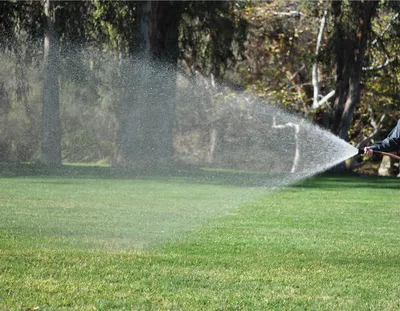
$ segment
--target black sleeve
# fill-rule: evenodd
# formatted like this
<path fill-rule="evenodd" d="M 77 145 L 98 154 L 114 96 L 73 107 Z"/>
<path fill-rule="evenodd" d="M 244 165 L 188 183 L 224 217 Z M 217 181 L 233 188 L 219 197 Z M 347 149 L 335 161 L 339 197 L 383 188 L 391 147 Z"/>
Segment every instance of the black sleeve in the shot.
<path fill-rule="evenodd" d="M 400 148 L 400 120 L 399 120 L 396 126 L 383 141 L 379 142 L 369 148 L 373 149 L 371 150 L 382 151 L 391 152 L 398 151 Z"/>

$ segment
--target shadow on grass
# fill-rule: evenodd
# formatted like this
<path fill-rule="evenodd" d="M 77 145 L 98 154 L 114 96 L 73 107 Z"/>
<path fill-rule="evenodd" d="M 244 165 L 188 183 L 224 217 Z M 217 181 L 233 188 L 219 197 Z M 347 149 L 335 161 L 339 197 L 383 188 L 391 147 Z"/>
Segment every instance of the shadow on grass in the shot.
<path fill-rule="evenodd" d="M 0 164 L 0 177 L 11 178 L 29 177 L 48 178 L 58 178 L 57 182 L 62 183 L 70 183 L 63 180 L 72 179 L 76 181 L 82 178 L 99 179 L 144 179 L 167 180 L 173 179 L 177 181 L 205 184 L 227 185 L 245 187 L 264 187 L 266 184 L 266 180 L 273 178 L 266 174 L 242 171 L 203 169 L 198 167 L 190 166 L 180 167 L 174 166 L 159 168 L 137 168 L 115 167 L 71 165 L 64 165 L 60 167 L 50 168 L 42 166 L 27 164 Z"/>
<path fill-rule="evenodd" d="M 93 179 L 144 179 L 167 180 L 174 179 L 178 181 L 202 184 L 211 184 L 228 186 L 247 187 L 278 188 L 285 187 L 279 185 L 279 180 L 285 180 L 286 187 L 295 188 L 311 188 L 332 189 L 352 187 L 373 188 L 382 188 L 395 189 L 399 188 L 399 180 L 395 178 L 359 175 L 352 173 L 339 174 L 325 173 L 321 174 L 293 183 L 290 182 L 290 174 L 274 175 L 261 172 L 240 171 L 213 169 L 205 169 L 200 167 L 190 166 L 181 167 L 175 166 L 160 168 L 137 168 L 71 165 L 64 165 L 60 167 L 52 168 L 37 165 L 27 164 L 0 164 L 0 177 L 7 178 L 32 177 L 45 178 L 59 178 L 55 183 L 63 183 L 68 184 L 72 182 L 68 179 L 73 179 L 75 183 L 80 179 L 88 178 Z"/>
<path fill-rule="evenodd" d="M 338 266 L 355 266 L 353 267 L 368 266 L 372 269 L 377 269 L 379 266 L 383 269 L 394 268 L 398 269 L 400 266 L 400 264 L 397 256 L 391 256 L 386 258 L 382 258 L 382 256 L 372 257 L 372 259 L 370 255 L 366 255 L 361 257 L 356 258 L 352 257 L 340 256 L 332 258 L 328 258 L 324 259 L 331 264 Z"/>
<path fill-rule="evenodd" d="M 400 189 L 400 180 L 396 178 L 390 177 L 385 177 L 369 175 L 361 175 L 353 173 L 336 174 L 328 173 L 324 173 L 314 177 L 292 186 L 296 188 L 319 188 L 323 189 L 330 188 L 347 188 L 352 187 L 365 188 L 380 189 L 384 188 L 389 189 Z"/>

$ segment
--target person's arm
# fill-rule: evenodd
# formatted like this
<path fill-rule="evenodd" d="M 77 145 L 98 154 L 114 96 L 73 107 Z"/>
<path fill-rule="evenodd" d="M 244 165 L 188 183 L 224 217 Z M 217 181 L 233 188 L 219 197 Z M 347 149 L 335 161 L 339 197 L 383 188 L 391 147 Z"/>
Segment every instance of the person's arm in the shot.
<path fill-rule="evenodd" d="M 389 134 L 385 139 L 380 142 L 379 142 L 372 146 L 368 147 L 366 147 L 367 150 L 378 151 L 388 152 L 392 152 L 396 151 L 400 149 L 400 120 L 399 120 L 396 126 Z M 367 156 L 371 152 L 365 152 Z"/>

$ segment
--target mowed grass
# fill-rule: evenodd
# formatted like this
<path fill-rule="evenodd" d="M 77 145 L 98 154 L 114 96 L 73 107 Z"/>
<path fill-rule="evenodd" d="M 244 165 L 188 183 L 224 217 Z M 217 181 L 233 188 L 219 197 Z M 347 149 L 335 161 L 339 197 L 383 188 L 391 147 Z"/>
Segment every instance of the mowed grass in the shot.
<path fill-rule="evenodd" d="M 279 191 L 248 187 L 229 182 L 229 178 L 214 179 L 177 176 L 123 176 L 99 174 L 65 174 L 66 171 L 40 176 L 40 171 L 28 174 L 10 173 L 9 169 L 0 180 L 0 310 L 95 310 L 400 310 L 400 230 L 399 181 L 393 179 L 351 176 L 321 176 Z"/>

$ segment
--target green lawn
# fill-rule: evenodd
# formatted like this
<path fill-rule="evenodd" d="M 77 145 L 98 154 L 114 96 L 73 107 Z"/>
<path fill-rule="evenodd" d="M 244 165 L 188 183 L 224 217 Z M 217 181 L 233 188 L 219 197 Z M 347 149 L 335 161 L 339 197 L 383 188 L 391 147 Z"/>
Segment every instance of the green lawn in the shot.
<path fill-rule="evenodd" d="M 163 174 L 126 173 L 110 168 L 65 168 L 55 171 L 46 171 L 34 168 L 2 167 L 0 182 L 0 310 L 88 310 L 400 310 L 400 208 L 398 195 L 400 183 L 395 179 L 349 176 L 321 176 L 281 191 L 273 191 L 255 186 L 262 184 L 263 176 L 246 174 L 225 175 L 221 173 Z"/>

